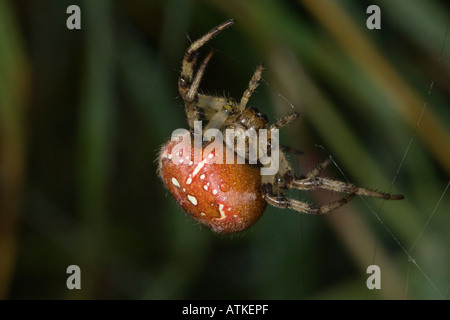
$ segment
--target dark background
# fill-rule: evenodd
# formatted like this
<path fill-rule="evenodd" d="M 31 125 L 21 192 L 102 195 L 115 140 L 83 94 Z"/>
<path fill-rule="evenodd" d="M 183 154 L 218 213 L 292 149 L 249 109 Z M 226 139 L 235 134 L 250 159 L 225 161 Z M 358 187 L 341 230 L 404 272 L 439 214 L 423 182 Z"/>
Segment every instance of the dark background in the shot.
<path fill-rule="evenodd" d="M 120 1 L 0 0 L 0 298 L 13 299 L 437 299 L 450 298 L 450 195 L 445 191 L 450 179 L 450 64 L 449 9 L 444 0 L 317 1 L 233 0 L 228 1 L 138 0 Z M 265 62 L 264 80 L 249 103 L 267 114 L 272 121 L 294 109 L 300 113 L 300 120 L 281 131 L 281 142 L 303 151 L 304 155 L 290 155 L 291 164 L 302 174 L 331 155 L 335 161 L 325 174 L 364 187 L 406 195 L 402 202 L 358 198 L 330 215 L 315 217 L 269 207 L 259 222 L 247 231 L 234 236 L 219 236 L 193 222 L 175 203 L 156 174 L 158 150 L 176 128 L 187 128 L 182 101 L 176 89 L 183 53 L 191 41 L 231 17 L 237 23 L 206 45 L 217 50 L 202 82 L 203 92 L 240 98 L 258 63 Z M 338 198 L 335 194 L 292 191 L 290 197 L 320 204 Z M 66 289 L 66 268 L 73 263 L 81 268 L 81 290 Z M 81 7 L 81 30 L 66 29 L 67 7 L 73 3 Z M 366 268 L 373 263 L 381 267 L 381 290 L 368 290 Z M 372 3 L 381 8 L 381 30 L 366 29 L 367 8 Z"/>

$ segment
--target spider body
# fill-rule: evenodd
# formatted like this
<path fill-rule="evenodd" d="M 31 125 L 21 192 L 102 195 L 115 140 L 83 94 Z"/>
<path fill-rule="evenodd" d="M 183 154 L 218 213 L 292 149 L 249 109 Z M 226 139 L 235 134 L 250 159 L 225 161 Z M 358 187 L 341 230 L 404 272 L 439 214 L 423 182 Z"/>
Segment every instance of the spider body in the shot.
<path fill-rule="evenodd" d="M 165 184 L 180 206 L 194 219 L 217 233 L 232 233 L 242 231 L 256 222 L 262 214 L 266 206 L 266 202 L 262 196 L 260 169 L 256 166 L 237 164 L 235 160 L 234 164 L 215 163 L 216 152 L 214 151 L 204 156 L 202 161 L 198 163 L 193 162 L 195 147 L 191 147 L 188 157 L 181 157 L 182 162 L 177 164 L 171 161 L 173 157 L 173 151 L 176 141 L 170 141 L 162 147 L 160 159 L 161 163 L 160 174 Z"/>
<path fill-rule="evenodd" d="M 209 52 L 201 63 L 198 63 L 198 50 L 218 33 L 234 24 L 234 20 L 229 20 L 215 28 L 190 45 L 185 54 L 178 83 L 179 92 L 184 101 L 187 119 L 190 130 L 163 145 L 159 157 L 159 175 L 179 205 L 194 219 L 217 233 L 232 233 L 244 230 L 256 222 L 261 216 L 267 203 L 280 208 L 289 208 L 299 212 L 310 214 L 322 214 L 333 210 L 345 204 L 357 195 L 393 200 L 402 199 L 404 196 L 381 193 L 357 187 L 353 184 L 318 176 L 330 164 L 331 159 L 326 160 L 304 176 L 299 177 L 295 174 L 282 151 L 275 153 L 278 140 L 273 132 L 295 120 L 298 115 L 293 113 L 283 117 L 269 127 L 267 117 L 255 108 L 247 107 L 247 103 L 257 87 L 263 71 L 263 65 L 258 66 L 239 102 L 230 99 L 205 95 L 198 92 L 200 83 L 208 63 L 214 52 Z M 180 139 L 196 137 L 195 126 L 199 121 L 207 124 L 202 129 L 202 134 L 206 134 L 211 129 L 224 134 L 228 129 L 246 131 L 252 130 L 256 131 L 267 130 L 267 150 L 273 157 L 276 153 L 278 169 L 274 174 L 260 174 L 260 168 L 265 168 L 270 165 L 259 158 L 262 149 L 257 150 L 259 162 L 255 164 L 237 162 L 238 154 L 232 155 L 233 161 L 224 163 L 215 159 L 226 158 L 225 151 L 231 148 L 225 143 L 221 149 L 208 147 L 216 140 L 203 141 L 200 145 L 190 142 L 186 150 L 175 150 Z M 303 190 L 324 189 L 346 194 L 343 198 L 331 203 L 319 206 L 287 198 L 282 191 L 293 188 Z M 249 148 L 245 148 L 245 153 L 239 155 L 249 161 Z M 200 161 L 195 161 L 197 151 L 201 156 Z M 250 141 L 246 136 L 244 144 L 249 145 Z"/>

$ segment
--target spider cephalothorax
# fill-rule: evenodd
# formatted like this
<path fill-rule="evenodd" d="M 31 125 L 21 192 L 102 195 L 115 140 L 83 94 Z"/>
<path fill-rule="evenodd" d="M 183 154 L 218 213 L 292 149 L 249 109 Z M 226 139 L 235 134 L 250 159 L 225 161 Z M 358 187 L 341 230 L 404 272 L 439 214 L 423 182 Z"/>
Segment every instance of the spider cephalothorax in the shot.
<path fill-rule="evenodd" d="M 275 123 L 269 126 L 267 117 L 255 108 L 248 108 L 247 103 L 257 87 L 263 73 L 263 65 L 258 66 L 239 102 L 230 99 L 205 95 L 198 92 L 200 83 L 207 65 L 214 52 L 209 52 L 202 62 L 198 65 L 198 50 L 220 31 L 234 24 L 234 20 L 229 20 L 215 28 L 190 45 L 185 54 L 178 83 L 179 92 L 185 103 L 185 109 L 190 130 L 182 134 L 172 135 L 172 139 L 161 148 L 159 159 L 159 173 L 163 181 L 178 203 L 190 216 L 200 223 L 219 233 L 231 233 L 244 230 L 256 222 L 262 214 L 267 203 L 280 208 L 288 208 L 308 214 L 322 214 L 335 209 L 345 204 L 357 195 L 388 199 L 403 199 L 402 195 L 391 195 L 357 187 L 352 184 L 318 176 L 332 160 L 328 159 L 304 176 L 298 177 L 291 168 L 282 151 L 274 152 L 274 147 L 278 144 L 277 137 L 272 133 L 298 118 L 297 114 L 293 113 L 281 118 Z M 227 158 L 230 145 L 226 145 L 222 148 L 209 148 L 215 139 L 197 144 L 191 140 L 196 135 L 194 128 L 199 123 L 206 123 L 201 128 L 201 135 L 214 129 L 225 136 L 227 130 L 236 130 L 257 132 L 266 129 L 267 133 L 267 155 L 276 156 L 278 170 L 272 174 L 261 174 L 260 169 L 273 164 L 261 161 L 264 149 L 257 148 L 256 157 L 260 160 L 254 164 L 248 162 L 241 164 L 238 160 L 239 155 L 249 161 L 249 137 L 245 137 L 245 153 L 232 154 L 231 163 L 222 160 Z M 288 198 L 284 195 L 283 190 L 292 188 L 303 190 L 324 189 L 346 194 L 343 198 L 331 203 L 319 206 Z M 190 141 L 187 149 L 176 148 L 181 141 Z M 202 157 L 196 161 L 195 155 L 198 151 Z M 235 150 L 233 140 L 231 149 Z"/>

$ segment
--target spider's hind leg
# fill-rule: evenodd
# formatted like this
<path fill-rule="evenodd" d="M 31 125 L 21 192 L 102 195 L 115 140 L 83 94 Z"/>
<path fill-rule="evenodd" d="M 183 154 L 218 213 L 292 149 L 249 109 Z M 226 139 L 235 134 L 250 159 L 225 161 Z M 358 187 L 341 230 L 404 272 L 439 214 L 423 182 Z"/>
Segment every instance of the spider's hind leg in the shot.
<path fill-rule="evenodd" d="M 283 152 L 279 153 L 280 164 L 278 174 L 270 176 L 266 175 L 262 175 L 262 190 L 264 199 L 270 204 L 276 207 L 283 208 L 289 208 L 299 212 L 318 215 L 334 210 L 344 205 L 357 195 L 354 193 L 350 193 L 344 197 L 336 201 L 324 205 L 318 206 L 301 201 L 287 198 L 282 191 L 284 189 L 298 188 L 294 185 L 298 181 L 310 181 L 316 179 L 315 177 L 325 168 L 330 164 L 331 158 L 322 163 L 315 168 L 308 174 L 311 177 L 302 179 L 295 176 L 290 165 L 285 157 Z M 309 185 L 298 189 L 310 190 L 316 188 Z"/>
<path fill-rule="evenodd" d="M 270 183 L 264 183 L 263 186 L 263 197 L 267 202 L 273 206 L 281 208 L 289 208 L 301 213 L 311 214 L 318 215 L 326 213 L 336 209 L 346 204 L 356 196 L 355 194 L 350 194 L 336 201 L 323 205 L 319 206 L 310 204 L 302 201 L 287 198 L 282 192 L 276 194 L 273 189 L 274 184 Z"/>
<path fill-rule="evenodd" d="M 376 198 L 380 198 L 388 200 L 400 200 L 404 198 L 402 195 L 390 195 L 392 194 L 378 192 L 356 186 L 350 183 L 347 183 L 342 181 L 319 177 L 313 175 L 313 176 L 300 179 L 293 179 L 291 186 L 294 188 L 306 190 L 323 189 L 333 191 L 340 193 L 344 193 L 348 194 L 364 196 Z"/>
<path fill-rule="evenodd" d="M 380 198 L 388 200 L 399 200 L 405 198 L 401 195 L 390 195 L 392 194 L 378 192 L 355 186 L 354 184 L 318 176 L 332 161 L 331 157 L 318 165 L 304 176 L 299 178 L 294 175 L 292 170 L 287 166 L 285 166 L 285 170 L 284 179 L 286 180 L 287 188 L 295 188 L 301 190 L 311 190 L 320 189 L 353 195 L 368 196 L 366 197 Z"/>

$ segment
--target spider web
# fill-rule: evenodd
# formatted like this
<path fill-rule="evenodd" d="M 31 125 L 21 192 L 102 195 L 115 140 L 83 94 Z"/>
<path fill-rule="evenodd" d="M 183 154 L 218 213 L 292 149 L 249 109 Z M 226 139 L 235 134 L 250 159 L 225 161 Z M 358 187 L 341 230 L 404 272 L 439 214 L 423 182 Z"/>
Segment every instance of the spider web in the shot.
<path fill-rule="evenodd" d="M 443 199 L 446 195 L 450 185 L 450 179 L 449 179 L 437 202 L 425 223 L 409 249 L 405 247 L 394 233 L 383 220 L 379 214 L 382 211 L 385 201 L 383 201 L 378 210 L 375 210 L 364 197 L 360 196 L 359 197 L 363 202 L 364 204 L 375 217 L 400 249 L 401 249 L 408 259 L 419 271 L 429 284 L 442 299 L 446 299 L 446 296 L 450 289 L 450 283 L 443 293 L 435 283 L 412 255 L 411 252 L 416 245 L 432 219 L 440 205 Z M 405 160 L 409 153 L 411 147 L 416 139 L 417 131 L 421 123 L 423 116 L 426 111 L 429 100 L 434 86 L 434 80 L 431 80 L 422 108 L 408 143 L 403 154 L 403 156 L 395 173 L 388 190 L 388 194 L 393 187 L 399 175 L 404 164 Z M 443 55 L 449 31 L 450 17 L 447 22 L 446 30 L 438 58 L 436 63 L 440 64 L 443 59 Z M 344 172 L 334 159 L 331 159 L 333 163 L 343 177 L 349 182 L 350 182 Z M 407 298 L 409 279 L 409 267 L 408 267 L 405 291 L 405 299 Z M 374 259 L 376 254 L 376 247 L 374 250 Z M 324 149 L 321 145 L 320 148 Z"/>
<path fill-rule="evenodd" d="M 388 224 L 380 215 L 384 207 L 385 200 L 381 203 L 380 207 L 375 209 L 363 196 L 359 196 L 363 204 L 376 219 L 395 244 L 407 258 L 408 263 L 404 296 L 407 300 L 410 280 L 410 266 L 413 265 L 419 272 L 429 285 L 441 299 L 447 299 L 447 296 L 450 291 L 450 283 L 441 290 L 436 283 L 436 281 L 415 257 L 411 252 L 416 246 L 440 207 L 445 197 L 448 196 L 448 191 L 450 187 L 450 178 L 443 188 L 434 206 L 425 222 L 409 248 L 402 243 L 394 231 L 390 228 Z M 423 104 L 409 139 L 393 177 L 386 193 L 390 193 L 400 174 L 405 164 L 405 161 L 410 154 L 411 147 L 413 146 L 417 136 L 417 131 L 421 124 L 424 115 L 427 111 L 428 104 L 435 86 L 435 81 L 433 78 L 429 84 L 427 93 L 426 93 Z M 285 96 L 280 93 L 263 77 L 260 81 L 273 92 L 293 109 L 297 107 Z M 438 65 L 442 63 L 445 48 L 449 32 L 450 20 L 448 19 L 446 28 L 437 60 Z M 345 181 L 351 182 L 340 165 L 335 160 L 332 154 L 321 145 L 316 144 L 316 147 L 322 149 L 325 153 L 331 157 L 333 164 L 342 176 Z M 216 52 L 237 64 L 243 69 L 252 70 L 238 58 L 221 50 L 216 48 Z M 375 260 L 377 248 L 375 244 L 373 255 L 373 260 Z"/>
<path fill-rule="evenodd" d="M 378 209 L 374 209 L 370 204 L 363 196 L 359 196 L 363 203 L 379 223 L 389 236 L 400 249 L 407 258 L 409 264 L 407 270 L 404 298 L 407 299 L 410 279 L 410 267 L 411 263 L 419 272 L 441 299 L 447 299 L 447 295 L 450 290 L 450 284 L 443 290 L 439 288 L 435 281 L 417 260 L 411 252 L 415 248 L 441 204 L 443 199 L 447 196 L 448 189 L 450 188 L 450 179 L 449 179 L 432 210 L 420 231 L 413 241 L 412 245 L 408 248 L 403 244 L 380 215 L 386 200 L 383 201 Z M 403 154 L 387 192 L 390 193 L 401 172 L 406 160 L 410 153 L 411 147 L 413 146 L 416 139 L 418 129 L 421 124 L 424 115 L 427 111 L 428 104 L 435 85 L 435 81 L 431 80 L 419 115 Z M 339 165 L 334 159 L 331 153 L 321 145 L 316 144 L 315 146 L 321 149 L 330 156 L 334 165 L 346 181 L 350 183 L 350 180 Z M 441 64 L 446 43 L 449 31 L 450 19 L 448 19 L 446 29 L 437 61 L 438 64 Z M 295 108 L 294 104 L 282 94 L 277 93 L 277 96 L 289 104 L 291 108 Z M 272 87 L 264 78 L 262 80 L 267 87 Z M 373 256 L 373 260 L 375 260 L 377 247 L 375 246 Z"/>

